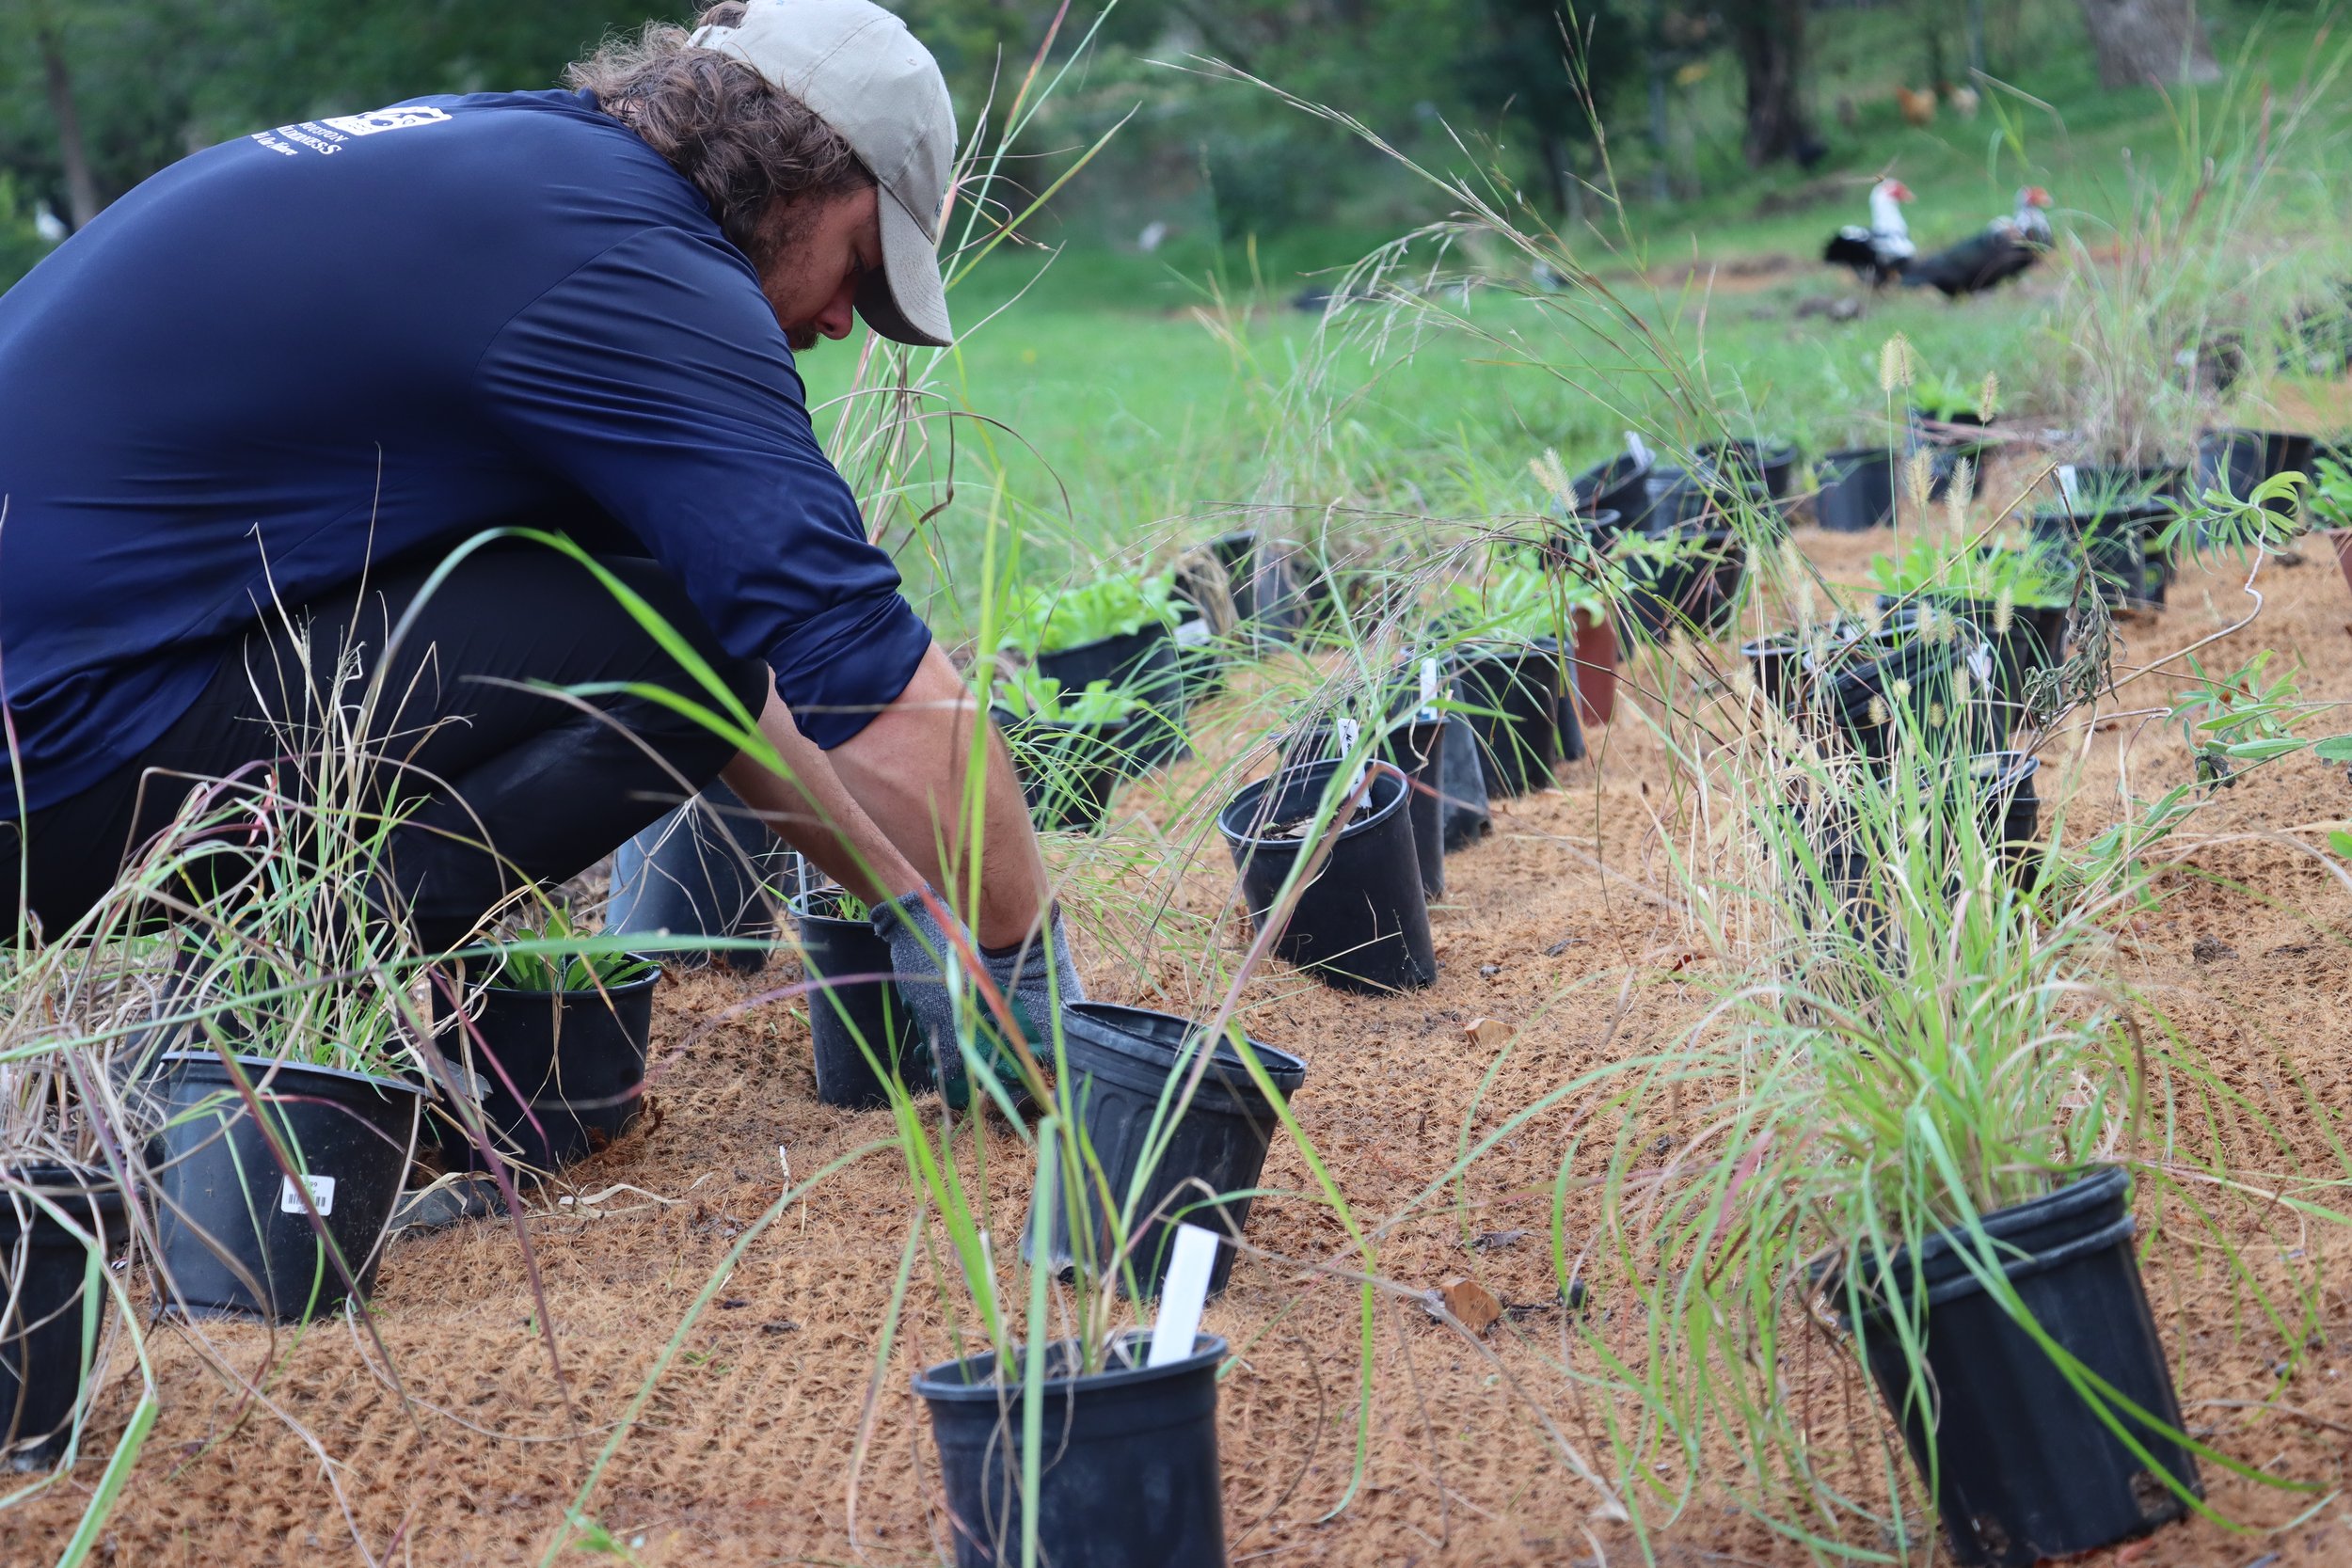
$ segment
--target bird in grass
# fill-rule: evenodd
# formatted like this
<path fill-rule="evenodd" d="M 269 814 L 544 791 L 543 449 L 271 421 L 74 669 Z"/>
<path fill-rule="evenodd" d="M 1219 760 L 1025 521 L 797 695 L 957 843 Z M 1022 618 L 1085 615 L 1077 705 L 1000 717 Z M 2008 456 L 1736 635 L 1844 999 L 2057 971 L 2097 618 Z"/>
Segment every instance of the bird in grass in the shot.
<path fill-rule="evenodd" d="M 1905 287 L 1933 287 L 1949 298 L 1986 292 L 2032 267 L 2051 246 L 2053 234 L 2045 213 L 2052 199 L 2046 188 L 2032 185 L 2019 190 L 2013 213 L 1994 219 L 1979 233 L 1946 249 L 1910 261 L 1900 276 Z"/>
<path fill-rule="evenodd" d="M 1896 97 L 1903 119 L 1912 126 L 1924 128 L 1931 123 L 1935 116 L 1937 102 L 1934 91 L 1931 88 L 1922 90 L 1898 86 L 1896 89 Z"/>
<path fill-rule="evenodd" d="M 1850 267 L 1864 280 L 1880 287 L 1900 277 L 1916 252 L 1899 204 L 1912 199 L 1912 193 L 1899 180 L 1885 179 L 1873 185 L 1869 198 L 1871 220 L 1868 227 L 1846 226 L 1826 245 L 1823 261 Z"/>

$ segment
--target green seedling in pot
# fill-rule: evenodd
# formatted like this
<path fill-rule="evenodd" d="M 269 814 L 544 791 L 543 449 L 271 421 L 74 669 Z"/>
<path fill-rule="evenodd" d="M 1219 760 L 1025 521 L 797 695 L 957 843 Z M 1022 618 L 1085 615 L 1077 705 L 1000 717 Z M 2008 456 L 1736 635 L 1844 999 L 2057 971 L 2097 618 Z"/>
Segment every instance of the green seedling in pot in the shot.
<path fill-rule="evenodd" d="M 1606 613 L 1607 600 L 1598 591 L 1583 581 L 1519 563 L 1504 563 L 1493 570 L 1484 584 L 1454 582 L 1448 587 L 1449 619 L 1470 636 L 1525 642 L 1543 637 L 1573 636 L 1572 614 L 1580 610 L 1594 618 Z"/>
<path fill-rule="evenodd" d="M 496 983 L 505 989 L 537 991 L 582 991 L 599 990 L 636 981 L 656 971 L 653 961 L 626 952 L 566 953 L 554 945 L 590 941 L 588 935 L 575 927 L 561 911 L 554 911 L 538 926 L 523 926 L 515 931 L 511 940 L 516 946 L 548 944 L 555 951 L 510 950 L 502 955 Z"/>
<path fill-rule="evenodd" d="M 1994 546 L 1974 549 L 1920 540 L 1899 556 L 1881 556 L 1872 562 L 1872 578 L 1881 594 L 1906 599 L 1928 595 L 1952 596 L 2009 608 L 2063 608 L 2072 601 L 2073 575 L 2058 551 L 2046 543 L 2018 547 Z"/>
<path fill-rule="evenodd" d="M 1913 384 L 1910 394 L 1911 404 L 1927 418 L 1946 423 L 1964 420 L 1992 420 L 1997 409 L 1997 379 L 1990 373 L 1975 390 L 1963 390 L 1959 385 L 1932 372 L 1922 372 Z"/>
<path fill-rule="evenodd" d="M 1131 716 L 1141 704 L 1134 694 L 1116 688 L 1106 680 L 1093 681 L 1082 692 L 1067 693 L 1059 681 L 1025 667 L 1002 679 L 995 695 L 996 705 L 1018 718 L 1041 722 L 1089 727 L 1118 722 Z"/>
<path fill-rule="evenodd" d="M 999 647 L 1035 654 L 1058 652 L 1115 637 L 1129 636 L 1152 626 L 1175 626 L 1188 607 L 1176 596 L 1172 573 L 1116 572 L 1057 593 L 1031 598 L 1009 610 L 1001 628 Z"/>
<path fill-rule="evenodd" d="M 2337 459 L 2324 457 L 2317 460 L 2304 498 L 2316 527 L 2328 530 L 2352 529 L 2352 468 Z"/>

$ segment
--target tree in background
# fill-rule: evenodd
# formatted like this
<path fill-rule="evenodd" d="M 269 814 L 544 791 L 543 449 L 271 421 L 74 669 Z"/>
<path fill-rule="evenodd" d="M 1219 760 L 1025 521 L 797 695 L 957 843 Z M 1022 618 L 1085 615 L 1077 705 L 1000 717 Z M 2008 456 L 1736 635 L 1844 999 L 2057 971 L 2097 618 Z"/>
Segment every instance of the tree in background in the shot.
<path fill-rule="evenodd" d="M 1575 149 L 1594 142 L 1598 119 L 1635 67 L 1634 33 L 1622 15 L 1603 0 L 1484 0 L 1483 38 L 1474 38 L 1460 62 L 1463 91 L 1471 103 L 1490 116 L 1520 124 L 1533 135 L 1553 211 L 1564 214 L 1574 209 Z"/>
<path fill-rule="evenodd" d="M 2080 0 L 2081 9 L 2096 54 L 2102 85 L 2112 87 L 2156 83 L 2209 83 L 2219 79 L 2220 71 L 2197 12 L 2196 0 Z"/>
<path fill-rule="evenodd" d="M 1733 46 L 1741 65 L 1745 86 L 1744 155 L 1751 167 L 1761 167 L 1786 155 L 1807 165 L 1819 158 L 1821 149 L 1804 103 L 1809 61 L 1805 34 L 1809 0 L 1725 0 L 1720 8 L 1730 28 Z"/>

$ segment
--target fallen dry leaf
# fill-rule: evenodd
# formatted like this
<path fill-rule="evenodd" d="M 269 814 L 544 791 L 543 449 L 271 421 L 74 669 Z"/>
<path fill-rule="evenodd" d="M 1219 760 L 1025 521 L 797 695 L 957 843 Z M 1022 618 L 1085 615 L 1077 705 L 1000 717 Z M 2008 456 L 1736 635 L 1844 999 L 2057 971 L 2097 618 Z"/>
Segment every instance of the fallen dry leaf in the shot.
<path fill-rule="evenodd" d="M 1447 1311 L 1474 1333 L 1484 1332 L 1502 1316 L 1502 1307 L 1497 1297 L 1482 1284 L 1467 1276 L 1456 1276 L 1442 1283 L 1435 1293 Z"/>
<path fill-rule="evenodd" d="M 1481 1017 L 1473 1020 L 1464 1026 L 1464 1034 L 1473 1047 L 1487 1051 L 1499 1050 L 1508 1042 L 1513 1032 L 1512 1027 L 1507 1022 L 1496 1018 Z"/>

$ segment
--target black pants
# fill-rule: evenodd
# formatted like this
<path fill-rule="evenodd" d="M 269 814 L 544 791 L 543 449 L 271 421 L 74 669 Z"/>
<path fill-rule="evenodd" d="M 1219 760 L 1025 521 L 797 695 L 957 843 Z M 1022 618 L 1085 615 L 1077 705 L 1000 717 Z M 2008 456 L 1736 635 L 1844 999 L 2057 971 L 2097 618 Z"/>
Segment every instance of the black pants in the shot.
<path fill-rule="evenodd" d="M 225 650 L 220 668 L 190 710 L 132 763 L 75 796 L 34 811 L 18 837 L 0 828 L 0 930 L 16 927 L 20 852 L 27 858 L 27 900 L 43 931 L 54 938 L 103 896 L 126 857 L 167 825 L 190 790 L 186 778 L 217 779 L 284 755 L 318 732 L 323 704 L 357 710 L 371 681 L 377 694 L 364 724 L 379 788 L 413 808 L 389 837 L 385 874 L 428 951 L 451 948 L 524 879 L 546 885 L 578 875 L 716 775 L 733 754 L 732 745 L 658 703 L 623 693 L 571 700 L 525 687 L 645 683 L 706 700 L 702 689 L 584 567 L 543 546 L 516 541 L 478 550 L 437 586 L 386 660 L 389 633 L 418 596 L 438 559 L 401 567 L 262 624 Z M 765 663 L 728 656 L 675 582 L 649 560 L 607 558 L 602 563 L 654 607 L 756 715 L 771 686 Z"/>

